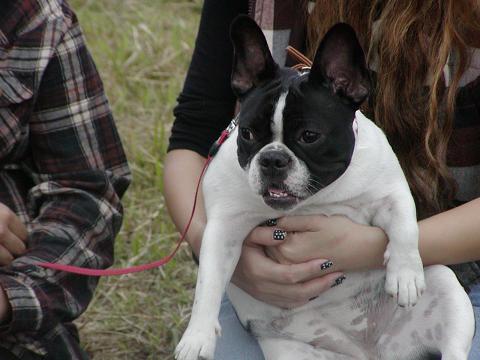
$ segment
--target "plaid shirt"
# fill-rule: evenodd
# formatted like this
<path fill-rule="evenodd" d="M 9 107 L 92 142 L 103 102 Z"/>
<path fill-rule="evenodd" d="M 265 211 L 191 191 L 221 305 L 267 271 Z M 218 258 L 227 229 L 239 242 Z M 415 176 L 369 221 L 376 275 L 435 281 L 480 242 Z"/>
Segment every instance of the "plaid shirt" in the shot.
<path fill-rule="evenodd" d="M 455 124 L 447 155 L 447 161 L 453 176 L 458 186 L 456 197 L 457 203 L 463 203 L 480 197 L 480 49 L 471 48 L 471 60 L 467 69 L 461 79 L 456 101 L 455 118 Z M 261 27 L 266 37 L 274 59 L 280 64 L 292 65 L 292 59 L 287 58 L 285 48 L 290 45 L 304 52 L 306 20 L 315 5 L 315 0 L 276 0 L 249 0 L 249 14 Z M 480 261 L 452 266 L 462 284 L 468 290 L 471 285 L 480 281 Z M 455 53 L 452 53 L 444 69 L 444 76 L 447 87 L 456 64 Z"/>
<path fill-rule="evenodd" d="M 0 201 L 14 211 L 28 227 L 29 234 L 26 254 L 16 259 L 11 265 L 0 268 L 0 286 L 4 289 L 11 304 L 12 316 L 10 322 L 0 325 L 0 358 L 5 348 L 22 359 L 82 359 L 86 358 L 78 343 L 78 334 L 71 322 L 85 310 L 94 292 L 98 279 L 42 269 L 34 264 L 41 261 L 56 262 L 94 268 L 107 268 L 113 262 L 113 241 L 123 221 L 120 199 L 130 183 L 130 173 L 100 78 L 85 43 L 75 15 L 63 0 L 4 0 L 0 6 Z"/>

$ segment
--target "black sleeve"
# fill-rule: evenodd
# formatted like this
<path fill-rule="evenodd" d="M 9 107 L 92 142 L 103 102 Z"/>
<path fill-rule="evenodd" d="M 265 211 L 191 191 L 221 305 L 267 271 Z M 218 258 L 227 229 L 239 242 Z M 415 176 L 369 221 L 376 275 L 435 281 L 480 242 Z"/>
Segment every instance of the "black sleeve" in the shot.
<path fill-rule="evenodd" d="M 210 146 L 217 138 L 230 121 L 233 115 L 235 100 L 230 84 L 233 49 L 229 36 L 230 24 L 235 17 L 242 13 L 247 13 L 248 1 L 244 0 L 227 1 L 223 0 L 205 0 L 201 17 L 200 25 L 191 62 L 182 91 L 178 98 L 178 103 L 174 110 L 175 120 L 172 129 L 168 150 L 179 149 L 190 149 L 206 157 Z"/>

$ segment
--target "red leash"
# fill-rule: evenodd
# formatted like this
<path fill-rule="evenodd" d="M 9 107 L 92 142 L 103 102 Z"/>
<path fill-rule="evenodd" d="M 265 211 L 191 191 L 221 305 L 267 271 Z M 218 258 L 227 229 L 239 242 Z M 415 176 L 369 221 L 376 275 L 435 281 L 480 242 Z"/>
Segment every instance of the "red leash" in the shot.
<path fill-rule="evenodd" d="M 94 276 L 108 276 L 121 275 L 139 272 L 163 266 L 169 262 L 174 257 L 185 238 L 191 224 L 196 209 L 197 199 L 201 181 L 211 161 L 218 151 L 219 147 L 223 144 L 237 125 L 239 117 L 235 117 L 228 126 L 221 134 L 217 141 L 212 145 L 196 186 L 195 196 L 190 218 L 175 248 L 171 254 L 157 261 L 146 264 L 124 268 L 100 270 L 53 263 L 44 262 L 36 264 L 42 267 L 81 275 Z M 289 46 L 287 49 L 288 53 L 301 63 L 293 68 L 300 70 L 311 67 L 312 62 L 297 50 Z"/>
<path fill-rule="evenodd" d="M 222 133 L 218 140 L 211 147 L 196 186 L 194 201 L 191 213 L 189 220 L 180 237 L 174 250 L 167 256 L 159 260 L 146 264 L 124 268 L 108 269 L 103 270 L 99 269 L 93 269 L 47 262 L 39 263 L 36 265 L 46 268 L 82 275 L 91 276 L 108 276 L 121 275 L 139 272 L 160 267 L 168 263 L 176 254 L 185 238 L 191 224 L 195 212 L 201 181 L 211 161 L 217 152 L 219 148 L 229 136 L 236 126 L 237 124 L 237 118 L 234 118 L 230 124 Z"/>

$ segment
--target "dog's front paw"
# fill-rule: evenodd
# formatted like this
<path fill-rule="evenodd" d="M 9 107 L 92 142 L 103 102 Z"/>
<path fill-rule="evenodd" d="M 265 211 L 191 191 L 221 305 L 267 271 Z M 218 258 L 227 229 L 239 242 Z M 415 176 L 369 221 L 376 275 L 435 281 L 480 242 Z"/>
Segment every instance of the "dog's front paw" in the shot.
<path fill-rule="evenodd" d="M 213 360 L 216 342 L 216 336 L 219 336 L 221 332 L 221 328 L 218 322 L 212 327 L 205 326 L 201 328 L 194 326 L 189 326 L 185 332 L 175 351 L 175 358 L 178 360 Z"/>
<path fill-rule="evenodd" d="M 387 293 L 397 299 L 398 305 L 403 307 L 414 306 L 425 290 L 425 282 L 422 262 L 418 254 L 410 255 L 410 256 L 403 254 L 394 256 L 390 253 L 388 257 L 386 272 L 386 278 L 385 289 Z"/>

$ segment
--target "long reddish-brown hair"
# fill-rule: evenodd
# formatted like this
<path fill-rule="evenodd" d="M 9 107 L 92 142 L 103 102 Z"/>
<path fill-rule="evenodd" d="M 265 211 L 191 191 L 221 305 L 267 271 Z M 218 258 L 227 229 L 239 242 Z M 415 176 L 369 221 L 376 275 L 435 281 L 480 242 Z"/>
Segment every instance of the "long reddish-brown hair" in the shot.
<path fill-rule="evenodd" d="M 328 29 L 337 22 L 348 22 L 356 31 L 362 46 L 366 49 L 368 62 L 376 68 L 376 84 L 365 110 L 385 132 L 399 159 L 417 203 L 417 208 L 420 218 L 447 209 L 454 195 L 454 184 L 449 173 L 446 161 L 447 146 L 452 132 L 455 98 L 461 77 L 469 64 L 470 57 L 469 46 L 480 47 L 480 1 L 474 0 L 317 0 L 314 9 L 308 18 L 307 27 L 307 44 L 308 54 L 311 59 L 319 42 Z M 454 56 L 456 65 L 448 87 L 445 86 L 444 67 L 450 56 Z"/>

